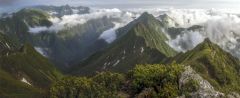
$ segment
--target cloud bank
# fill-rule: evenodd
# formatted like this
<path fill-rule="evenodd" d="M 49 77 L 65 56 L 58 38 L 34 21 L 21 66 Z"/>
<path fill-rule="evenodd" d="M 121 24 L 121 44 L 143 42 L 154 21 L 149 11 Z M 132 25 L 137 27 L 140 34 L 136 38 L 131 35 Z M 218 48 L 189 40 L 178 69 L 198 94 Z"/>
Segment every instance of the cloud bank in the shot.
<path fill-rule="evenodd" d="M 48 28 L 44 27 L 38 27 L 30 28 L 30 31 L 34 33 L 38 33 L 42 31 L 47 30 L 57 32 L 66 28 L 67 27 L 75 26 L 76 25 L 83 24 L 90 20 L 104 17 L 113 18 L 117 20 L 110 20 L 116 25 L 110 29 L 103 32 L 98 38 L 106 40 L 106 42 L 110 43 L 116 39 L 115 30 L 125 25 L 133 20 L 133 17 L 138 17 L 142 12 L 146 11 L 152 14 L 157 17 L 162 14 L 166 14 L 177 23 L 180 24 L 175 28 L 188 28 L 194 25 L 199 25 L 203 27 L 202 30 L 193 31 L 189 30 L 184 31 L 178 34 L 176 38 L 170 39 L 167 43 L 176 50 L 184 52 L 193 48 L 204 40 L 204 38 L 208 38 L 212 41 L 217 44 L 225 50 L 240 58 L 240 21 L 239 14 L 240 16 L 240 11 L 236 10 L 222 9 L 212 9 L 208 10 L 202 9 L 148 9 L 133 9 L 125 11 L 119 9 L 113 8 L 115 9 L 91 9 L 90 14 L 80 14 L 66 15 L 60 18 L 53 17 L 48 20 L 54 22 L 52 26 Z"/>
<path fill-rule="evenodd" d="M 116 39 L 116 37 L 115 30 L 127 24 L 133 20 L 133 17 L 139 16 L 141 14 L 139 13 L 131 12 L 127 11 L 123 11 L 119 9 L 115 8 L 113 9 L 91 9 L 90 13 L 86 14 L 79 14 L 65 15 L 59 18 L 57 17 L 52 17 L 48 19 L 53 23 L 53 25 L 49 27 L 41 26 L 29 27 L 29 32 L 34 33 L 40 33 L 44 31 L 56 32 L 56 33 L 67 28 L 83 24 L 90 20 L 95 19 L 99 19 L 105 17 L 115 24 L 116 25 L 112 28 L 103 32 L 99 37 L 99 39 L 103 39 L 107 42 L 110 43 Z M 50 11 L 49 13 L 51 13 Z"/>
<path fill-rule="evenodd" d="M 58 31 L 63 29 L 67 27 L 71 27 L 76 25 L 83 24 L 92 19 L 98 19 L 103 17 L 114 18 L 120 18 L 122 15 L 122 11 L 118 9 L 91 9 L 90 13 L 88 14 L 80 14 L 66 15 L 62 16 L 64 17 L 59 18 L 55 17 L 50 19 L 50 20 L 53 24 L 53 26 L 48 29 Z"/>
<path fill-rule="evenodd" d="M 116 25 L 114 27 L 110 29 L 103 32 L 99 37 L 99 39 L 104 39 L 107 43 L 111 43 L 117 38 L 116 31 L 117 29 L 123 26 L 124 26 L 124 24 L 118 23 L 113 23 Z"/>
<path fill-rule="evenodd" d="M 198 44 L 204 41 L 205 37 L 206 36 L 204 36 L 198 32 L 194 31 L 187 31 L 181 35 L 178 35 L 176 39 L 173 39 L 168 42 L 167 43 L 176 50 L 182 52 L 187 52 L 185 51 L 190 50 L 197 46 Z"/>
<path fill-rule="evenodd" d="M 36 27 L 29 27 L 29 32 L 34 33 L 39 33 L 45 31 L 47 31 L 49 28 L 45 26 L 38 26 Z"/>
<path fill-rule="evenodd" d="M 240 58 L 240 19 L 239 15 L 240 13 L 238 11 L 230 10 L 179 10 L 179 9 L 174 11 L 170 10 L 169 12 L 165 12 L 167 13 L 169 17 L 173 18 L 180 26 L 178 27 L 182 27 L 187 28 L 194 25 L 199 25 L 203 27 L 202 30 L 198 31 L 184 31 L 177 36 L 177 38 L 173 39 L 172 39 L 168 42 L 170 46 L 171 46 L 177 50 L 180 51 L 184 52 L 193 48 L 198 44 L 202 42 L 204 38 L 208 38 L 212 41 L 220 46 L 220 47 L 229 52 L 233 55 Z"/>

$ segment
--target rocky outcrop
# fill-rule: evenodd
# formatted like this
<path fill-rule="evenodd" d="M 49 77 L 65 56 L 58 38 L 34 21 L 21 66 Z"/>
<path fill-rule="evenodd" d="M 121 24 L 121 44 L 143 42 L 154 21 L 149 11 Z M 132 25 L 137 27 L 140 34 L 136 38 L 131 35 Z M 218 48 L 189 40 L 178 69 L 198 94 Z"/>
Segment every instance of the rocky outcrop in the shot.
<path fill-rule="evenodd" d="M 230 93 L 225 97 L 230 98 L 240 98 L 240 95 L 238 93 L 234 92 Z"/>
<path fill-rule="evenodd" d="M 205 80 L 198 74 L 189 66 L 187 66 L 186 65 L 185 70 L 182 74 L 180 80 L 179 79 L 180 88 L 184 87 L 184 86 L 188 81 L 192 79 L 198 82 L 199 86 L 198 90 L 195 92 L 190 93 L 188 96 L 190 96 L 192 98 L 220 98 L 224 97 L 224 94 L 220 92 L 215 90 L 213 86 L 206 80 Z M 178 97 L 181 98 L 185 98 L 186 95 L 182 95 L 184 96 Z"/>

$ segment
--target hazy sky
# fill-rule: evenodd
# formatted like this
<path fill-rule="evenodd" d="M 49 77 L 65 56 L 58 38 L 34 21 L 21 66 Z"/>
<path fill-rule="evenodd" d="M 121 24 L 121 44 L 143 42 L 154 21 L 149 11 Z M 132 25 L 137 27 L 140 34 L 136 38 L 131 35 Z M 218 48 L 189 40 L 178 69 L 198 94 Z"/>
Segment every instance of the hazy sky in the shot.
<path fill-rule="evenodd" d="M 95 7 L 108 8 L 152 8 L 150 7 L 157 8 L 155 7 L 162 8 L 167 8 L 171 7 L 178 8 L 208 8 L 206 9 L 213 8 L 235 8 L 233 9 L 239 8 L 240 10 L 240 0 L 0 0 L 0 12 L 18 9 L 26 6 L 41 5 L 45 4 L 46 5 L 64 5 L 66 4 L 78 6 L 79 5 Z"/>

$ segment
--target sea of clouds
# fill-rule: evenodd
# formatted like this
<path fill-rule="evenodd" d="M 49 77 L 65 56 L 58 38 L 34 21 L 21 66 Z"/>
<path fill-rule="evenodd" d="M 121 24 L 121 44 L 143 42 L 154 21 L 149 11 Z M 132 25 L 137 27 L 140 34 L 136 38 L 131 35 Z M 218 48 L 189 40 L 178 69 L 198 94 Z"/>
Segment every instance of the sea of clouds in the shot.
<path fill-rule="evenodd" d="M 137 14 L 134 14 L 126 11 L 122 11 L 119 9 L 113 8 L 115 9 L 92 9 L 91 8 L 90 13 L 86 14 L 79 14 L 65 15 L 59 18 L 54 16 L 48 19 L 54 24 L 52 26 L 47 28 L 48 27 L 41 26 L 43 27 L 36 26 L 38 27 L 30 27 L 30 32 L 35 33 L 39 33 L 46 30 L 58 32 L 58 31 L 62 30 L 67 27 L 71 27 L 77 25 L 83 24 L 90 20 L 95 19 L 99 19 L 104 17 L 111 18 L 120 19 L 120 24 L 125 25 L 129 22 L 133 20 L 132 17 Z M 119 22 L 119 21 L 112 21 L 115 22 Z"/>
<path fill-rule="evenodd" d="M 178 9 L 174 10 L 172 9 L 166 12 L 166 14 L 174 20 L 174 22 L 178 23 L 179 25 L 178 27 L 186 28 L 190 27 L 194 25 L 199 25 L 203 27 L 203 29 L 198 31 L 182 31 L 184 32 L 180 34 L 174 39 L 170 39 L 168 42 L 173 48 L 179 51 L 186 52 L 184 51 L 190 50 L 200 43 L 206 38 L 208 38 L 213 42 L 219 45 L 220 47 L 236 56 L 236 57 L 240 57 L 240 17 L 239 19 L 240 12 L 235 10 L 217 9 L 206 10 L 198 9 L 192 10 L 194 9 Z"/>
<path fill-rule="evenodd" d="M 186 28 L 190 27 L 194 25 L 199 25 L 203 27 L 203 29 L 199 31 L 184 31 L 178 34 L 176 38 L 173 39 L 169 38 L 168 44 L 176 50 L 180 52 L 185 52 L 192 49 L 206 38 L 209 38 L 213 42 L 217 44 L 225 50 L 240 58 L 240 21 L 239 14 L 240 16 L 240 11 L 236 10 L 226 9 L 175 9 L 172 8 L 168 9 L 132 9 L 122 10 L 115 8 L 113 9 L 91 9 L 90 13 L 86 14 L 80 14 L 66 15 L 60 18 L 52 17 L 49 20 L 54 24 L 50 27 L 30 27 L 29 32 L 38 33 L 44 31 L 48 31 L 57 32 L 67 27 L 71 27 L 76 25 L 83 24 L 92 19 L 96 19 L 104 17 L 115 18 L 121 21 L 117 21 L 111 20 L 116 25 L 108 30 L 107 30 L 102 33 L 99 37 L 101 39 L 105 39 L 109 43 L 113 42 L 116 38 L 115 31 L 119 28 L 124 26 L 138 17 L 144 12 L 148 12 L 153 15 L 157 17 L 160 15 L 167 14 L 172 20 L 171 22 L 177 23 L 179 26 L 171 26 L 169 27 L 182 28 Z M 168 34 L 166 29 L 166 34 Z"/>

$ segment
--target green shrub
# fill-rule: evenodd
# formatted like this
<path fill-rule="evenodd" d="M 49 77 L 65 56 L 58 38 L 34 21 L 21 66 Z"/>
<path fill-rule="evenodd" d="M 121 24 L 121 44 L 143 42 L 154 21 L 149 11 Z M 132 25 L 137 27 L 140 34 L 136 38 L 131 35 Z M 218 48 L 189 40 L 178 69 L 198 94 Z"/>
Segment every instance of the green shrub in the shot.
<path fill-rule="evenodd" d="M 138 65 L 130 72 L 129 73 L 129 77 L 131 80 L 131 87 L 134 93 L 139 93 L 145 89 L 146 88 L 154 88 L 154 90 L 157 94 L 158 92 L 158 97 L 164 98 L 169 97 L 175 97 L 179 94 L 178 81 L 183 70 L 183 66 L 181 65 L 174 64 L 168 65 L 162 65 L 156 64 L 154 65 Z"/>
<path fill-rule="evenodd" d="M 120 74 L 116 73 L 106 72 L 101 72 L 103 73 L 99 73 L 95 76 L 91 78 L 81 77 L 66 77 L 60 81 L 59 81 L 52 86 L 50 90 L 50 94 L 51 98 L 114 98 L 118 97 L 118 92 L 120 89 L 121 85 L 122 85 L 124 80 L 124 76 Z"/>

